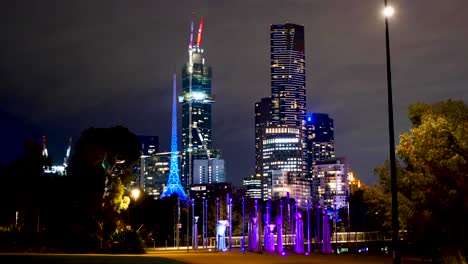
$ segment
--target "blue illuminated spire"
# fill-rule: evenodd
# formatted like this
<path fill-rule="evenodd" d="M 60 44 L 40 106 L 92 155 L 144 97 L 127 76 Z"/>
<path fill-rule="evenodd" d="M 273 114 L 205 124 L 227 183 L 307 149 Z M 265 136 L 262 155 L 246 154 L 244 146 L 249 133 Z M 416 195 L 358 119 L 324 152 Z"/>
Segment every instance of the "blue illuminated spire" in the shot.
<path fill-rule="evenodd" d="M 173 88 L 173 98 L 172 121 L 172 129 L 171 146 L 170 167 L 170 171 L 168 181 L 166 187 L 161 195 L 161 199 L 167 197 L 169 197 L 175 194 L 182 200 L 186 200 L 187 196 L 182 187 L 179 176 L 178 150 L 177 141 L 177 121 L 176 98 L 176 76 L 174 73 Z"/>

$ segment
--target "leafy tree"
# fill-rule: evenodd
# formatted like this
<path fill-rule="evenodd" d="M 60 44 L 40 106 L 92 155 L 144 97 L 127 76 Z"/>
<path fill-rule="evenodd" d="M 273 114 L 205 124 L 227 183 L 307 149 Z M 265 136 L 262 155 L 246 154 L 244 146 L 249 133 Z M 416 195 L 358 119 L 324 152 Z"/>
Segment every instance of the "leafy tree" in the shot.
<path fill-rule="evenodd" d="M 74 154 L 71 159 L 69 167 L 69 173 L 72 180 L 72 203 L 75 207 L 70 217 L 70 221 L 75 224 L 71 231 L 87 230 L 87 232 L 79 231 L 76 235 L 82 238 L 81 244 L 89 244 L 96 240 L 105 241 L 117 228 L 123 226 L 120 212 L 128 207 L 129 201 L 126 197 L 126 188 L 135 177 L 131 172 L 140 155 L 140 149 L 137 137 L 126 128 L 118 126 L 109 128 L 92 128 L 86 129 L 76 143 Z"/>
<path fill-rule="evenodd" d="M 397 149 L 399 155 L 407 165 L 407 170 L 410 176 L 406 182 L 407 188 L 411 189 L 411 199 L 415 200 L 415 210 L 420 220 L 418 230 L 421 234 L 426 234 L 425 239 L 432 239 L 434 243 L 441 243 L 445 244 L 454 243 L 458 245 L 467 241 L 468 229 L 466 225 L 468 219 L 468 108 L 463 101 L 455 101 L 449 100 L 431 106 L 426 104 L 416 104 L 409 107 L 409 115 L 413 125 L 409 133 L 403 133 L 400 137 L 400 144 Z"/>
<path fill-rule="evenodd" d="M 431 105 L 422 103 L 413 104 L 409 108 L 409 118 L 412 123 L 410 131 L 400 135 L 400 143 L 397 147 L 397 152 L 405 167 L 398 167 L 397 178 L 400 228 L 408 230 L 412 238 L 426 243 L 434 247 L 445 246 L 456 251 L 446 254 L 461 256 L 460 246 L 466 245 L 468 234 L 468 193 L 468 108 L 463 101 L 455 101 L 450 100 Z M 389 167 L 387 162 L 381 167 L 376 168 L 376 172 L 380 177 L 380 184 L 370 188 L 367 194 L 367 200 L 373 209 L 385 213 L 384 226 L 388 227 L 391 214 Z"/>

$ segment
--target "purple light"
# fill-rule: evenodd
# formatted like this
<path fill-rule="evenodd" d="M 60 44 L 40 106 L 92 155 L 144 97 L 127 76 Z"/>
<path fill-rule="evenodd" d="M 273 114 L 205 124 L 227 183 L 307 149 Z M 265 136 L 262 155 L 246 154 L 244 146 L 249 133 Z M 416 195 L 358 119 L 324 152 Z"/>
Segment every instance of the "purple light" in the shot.
<path fill-rule="evenodd" d="M 284 252 L 282 252 L 281 255 L 284 256 L 287 254 Z"/>
<path fill-rule="evenodd" d="M 306 251 L 305 255 L 308 256 L 309 255 Z"/>

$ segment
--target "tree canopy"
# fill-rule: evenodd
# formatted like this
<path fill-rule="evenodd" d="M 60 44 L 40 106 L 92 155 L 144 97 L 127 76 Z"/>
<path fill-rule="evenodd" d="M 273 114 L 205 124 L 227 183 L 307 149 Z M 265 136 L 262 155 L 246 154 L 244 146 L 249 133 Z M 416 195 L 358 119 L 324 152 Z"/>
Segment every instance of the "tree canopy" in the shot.
<path fill-rule="evenodd" d="M 398 155 L 401 159 L 402 165 L 398 166 L 397 173 L 397 178 L 400 228 L 408 231 L 413 238 L 437 246 L 451 244 L 462 244 L 467 242 L 468 230 L 466 226 L 468 222 L 468 108 L 463 101 L 448 100 L 433 104 L 417 103 L 409 106 L 409 118 L 412 124 L 411 130 L 400 135 L 400 143 L 396 149 Z M 391 217 L 390 182 L 388 161 L 384 165 L 375 169 L 380 178 L 380 184 L 374 186 L 367 191 L 367 200 L 375 210 L 386 212 L 383 223 L 388 227 Z"/>
<path fill-rule="evenodd" d="M 117 126 L 109 128 L 89 128 L 83 131 L 75 146 L 75 151 L 71 159 L 68 171 L 73 183 L 71 194 L 75 208 L 72 217 L 75 224 L 87 229 L 89 234 L 98 234 L 98 238 L 102 241 L 105 237 L 109 237 L 121 223 L 120 211 L 127 208 L 129 199 L 124 196 L 127 187 L 135 177 L 132 172 L 133 167 L 140 157 L 140 148 L 137 136 L 124 127 Z"/>

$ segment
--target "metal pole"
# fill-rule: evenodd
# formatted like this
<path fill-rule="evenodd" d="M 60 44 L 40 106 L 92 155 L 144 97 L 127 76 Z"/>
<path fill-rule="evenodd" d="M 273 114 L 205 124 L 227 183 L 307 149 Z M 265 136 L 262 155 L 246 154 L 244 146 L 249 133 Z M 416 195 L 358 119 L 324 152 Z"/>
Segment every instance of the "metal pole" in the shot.
<path fill-rule="evenodd" d="M 337 231 L 337 216 L 338 218 L 337 209 L 336 197 L 335 195 L 334 212 L 334 224 L 335 240 L 335 253 L 338 253 L 338 248 Z"/>
<path fill-rule="evenodd" d="M 229 197 L 229 194 L 227 194 L 228 202 L 228 210 L 229 216 L 228 214 L 229 220 L 229 249 L 231 252 L 232 248 L 232 198 Z"/>
<path fill-rule="evenodd" d="M 310 202 L 311 201 L 307 200 L 307 219 L 308 223 L 307 221 L 308 234 L 307 232 L 308 238 L 308 254 L 310 254 L 310 242 L 311 244 L 310 237 L 310 222 L 311 224 L 310 217 Z"/>
<path fill-rule="evenodd" d="M 202 213 L 203 221 L 202 226 L 203 224 L 202 231 L 203 248 L 205 248 L 205 223 L 206 219 L 205 214 L 205 197 L 202 197 L 203 201 L 202 199 Z"/>
<path fill-rule="evenodd" d="M 208 200 L 206 200 L 205 205 L 205 214 L 204 218 L 206 219 L 204 227 L 205 233 L 205 248 L 208 248 Z"/>
<path fill-rule="evenodd" d="M 180 200 L 178 196 L 177 205 L 177 230 L 176 228 L 177 236 L 177 240 L 176 244 L 178 250 L 179 249 L 180 241 L 180 229 L 179 231 L 180 227 Z"/>
<path fill-rule="evenodd" d="M 283 201 L 281 198 L 280 203 L 280 217 L 282 222 L 281 227 L 281 232 L 282 230 L 281 234 L 283 235 L 284 234 L 283 229 L 283 225 L 284 221 L 283 216 Z M 281 239 L 283 243 L 284 241 L 282 237 L 281 236 L 280 240 Z M 281 253 L 283 252 L 278 252 Z"/>
<path fill-rule="evenodd" d="M 321 217 L 320 211 L 321 213 L 320 207 L 321 206 L 317 205 L 317 249 L 321 250 L 320 249 L 321 241 L 321 228 L 320 215 Z"/>
<path fill-rule="evenodd" d="M 218 196 L 216 199 L 216 221 L 215 225 L 216 227 L 219 221 L 219 207 L 220 203 L 219 198 Z M 216 245 L 215 249 L 217 249 L 219 245 L 219 238 L 217 232 L 216 235 Z"/>
<path fill-rule="evenodd" d="M 192 208 L 192 227 L 193 225 L 192 232 L 192 246 L 195 251 L 196 247 L 195 246 L 196 242 L 195 244 L 195 239 L 198 239 L 193 235 L 197 232 L 195 232 L 195 228 L 197 228 L 195 224 L 194 206 L 195 205 L 194 200 L 193 198 L 191 202 Z"/>
<path fill-rule="evenodd" d="M 187 252 L 189 252 L 189 222 L 190 206 L 190 199 L 188 199 L 187 202 L 187 221 L 186 234 L 186 238 Z"/>
<path fill-rule="evenodd" d="M 245 224 L 245 198 L 243 195 L 242 200 L 242 237 L 243 235 L 242 244 L 242 250 L 244 254 L 245 252 L 245 232 L 244 228 Z"/>
<path fill-rule="evenodd" d="M 388 21 L 388 17 L 385 15 L 385 25 L 386 47 L 386 57 L 387 79 L 388 103 L 388 111 L 389 133 L 390 169 L 391 179 L 392 208 L 392 233 L 393 255 L 393 263 L 398 264 L 400 263 L 399 238 L 398 204 L 397 197 L 396 161 L 395 154 L 394 131 L 393 108 L 392 84 L 390 52 L 389 29 Z M 385 9 L 387 6 L 387 0 L 384 0 Z"/>

